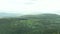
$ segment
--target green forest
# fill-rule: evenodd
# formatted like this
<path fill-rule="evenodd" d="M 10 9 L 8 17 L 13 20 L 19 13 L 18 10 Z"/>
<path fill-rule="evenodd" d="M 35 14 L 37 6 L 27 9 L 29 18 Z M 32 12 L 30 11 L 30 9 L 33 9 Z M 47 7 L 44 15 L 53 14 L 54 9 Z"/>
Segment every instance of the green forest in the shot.
<path fill-rule="evenodd" d="M 60 34 L 60 15 L 54 14 L 40 14 L 36 15 L 25 15 L 18 17 L 17 17 L 12 18 L 14 17 L 9 18 L 11 17 L 7 18 L 0 18 L 0 34 Z"/>

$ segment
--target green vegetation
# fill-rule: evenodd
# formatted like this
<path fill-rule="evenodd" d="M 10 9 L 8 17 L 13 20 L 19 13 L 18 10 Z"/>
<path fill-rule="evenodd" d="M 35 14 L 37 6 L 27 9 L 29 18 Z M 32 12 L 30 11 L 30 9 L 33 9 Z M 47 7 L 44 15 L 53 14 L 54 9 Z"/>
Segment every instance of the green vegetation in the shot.
<path fill-rule="evenodd" d="M 60 15 L 52 14 L 43 14 L 39 15 L 27 15 L 23 16 L 16 18 L 18 17 L 14 18 L 1 18 L 0 21 L 0 34 L 60 34 Z"/>

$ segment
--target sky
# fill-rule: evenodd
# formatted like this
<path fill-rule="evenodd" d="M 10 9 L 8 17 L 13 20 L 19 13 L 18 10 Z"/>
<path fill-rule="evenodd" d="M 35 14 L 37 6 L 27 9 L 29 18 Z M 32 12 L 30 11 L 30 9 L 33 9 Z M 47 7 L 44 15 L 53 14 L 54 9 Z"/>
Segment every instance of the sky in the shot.
<path fill-rule="evenodd" d="M 46 13 L 55 13 L 60 14 L 60 0 L 0 0 L 0 13 L 3 12 L 10 13 L 14 13 L 27 14 L 33 14 Z"/>

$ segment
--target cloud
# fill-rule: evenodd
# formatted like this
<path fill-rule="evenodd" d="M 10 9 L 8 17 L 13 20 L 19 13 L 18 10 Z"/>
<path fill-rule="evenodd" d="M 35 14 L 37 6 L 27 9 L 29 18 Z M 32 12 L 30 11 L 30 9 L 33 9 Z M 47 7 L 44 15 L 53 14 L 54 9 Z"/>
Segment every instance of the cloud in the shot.
<path fill-rule="evenodd" d="M 32 14 L 32 13 L 55 13 L 56 12 L 56 13 L 59 13 L 59 11 L 58 10 L 60 10 L 60 0 L 0 0 L 0 10 L 4 10 L 3 12 L 15 12 L 15 13 Z M 57 10 L 58 12 L 56 12 Z M 1 12 L 1 11 L 0 11 Z M 55 11 L 55 12 L 54 12 Z"/>

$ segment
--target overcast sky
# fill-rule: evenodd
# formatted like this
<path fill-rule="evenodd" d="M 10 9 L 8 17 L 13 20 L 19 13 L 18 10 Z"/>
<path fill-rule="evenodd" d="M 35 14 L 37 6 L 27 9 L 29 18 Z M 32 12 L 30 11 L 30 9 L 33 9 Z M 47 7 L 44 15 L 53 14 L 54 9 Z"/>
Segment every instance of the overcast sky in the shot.
<path fill-rule="evenodd" d="M 31 14 L 44 13 L 58 13 L 59 15 L 60 11 L 60 0 L 0 0 L 0 12 L 15 13 L 19 13 L 26 14 Z"/>

